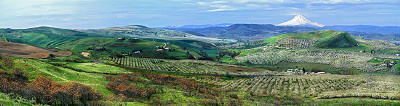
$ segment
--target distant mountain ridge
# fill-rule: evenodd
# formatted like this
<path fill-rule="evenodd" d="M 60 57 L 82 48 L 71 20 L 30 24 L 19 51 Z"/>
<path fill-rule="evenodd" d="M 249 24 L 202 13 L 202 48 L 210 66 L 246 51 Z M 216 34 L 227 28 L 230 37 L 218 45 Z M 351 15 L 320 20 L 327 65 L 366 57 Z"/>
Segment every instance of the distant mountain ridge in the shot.
<path fill-rule="evenodd" d="M 229 23 L 222 23 L 220 24 L 212 24 L 196 25 L 188 25 L 176 26 L 172 26 L 160 27 L 158 28 L 169 29 L 173 29 L 171 30 L 179 28 L 181 29 L 183 28 L 192 29 L 201 28 L 216 27 L 229 27 L 229 26 L 234 24 Z"/>
<path fill-rule="evenodd" d="M 169 30 L 161 29 L 155 29 L 139 25 L 127 25 L 129 26 L 117 27 L 112 27 L 100 29 L 95 29 L 77 30 L 80 31 L 90 33 L 94 33 L 109 36 L 120 36 L 139 37 L 179 37 L 183 37 L 190 36 L 190 34 L 182 32 Z"/>
<path fill-rule="evenodd" d="M 175 27 L 164 27 L 164 29 L 176 30 L 177 31 L 183 31 L 195 35 L 208 37 L 223 38 L 243 40 L 257 40 L 267 38 L 276 35 L 284 34 L 289 33 L 299 33 L 319 30 L 328 29 L 347 32 L 353 34 L 357 36 L 361 36 L 371 38 L 378 40 L 395 41 L 400 38 L 400 26 L 384 26 L 362 25 L 340 25 L 326 26 L 312 21 L 308 19 L 302 15 L 295 15 L 291 20 L 281 23 L 277 25 L 267 24 L 221 24 L 209 25 L 211 24 L 203 25 L 187 25 Z M 383 36 L 391 36 L 389 37 L 381 37 Z"/>
<path fill-rule="evenodd" d="M 114 27 L 99 29 L 93 29 L 77 30 L 79 31 L 88 33 L 92 33 L 101 35 L 110 36 L 124 36 L 129 37 L 148 38 L 167 39 L 188 39 L 205 41 L 212 42 L 216 42 L 223 41 L 222 39 L 214 38 L 199 36 L 193 34 L 180 31 L 179 31 L 164 29 L 150 28 L 145 26 L 139 25 L 131 25 L 127 26 L 119 27 Z"/>
<path fill-rule="evenodd" d="M 329 29 L 342 31 L 351 32 L 362 32 L 371 33 L 388 34 L 400 34 L 400 26 L 382 26 L 364 25 L 336 25 L 332 26 L 326 26 L 321 29 Z"/>
<path fill-rule="evenodd" d="M 400 30 L 400 26 L 384 26 L 362 25 L 339 25 L 319 27 L 313 27 L 309 25 L 282 26 L 277 26 L 270 24 L 235 24 L 225 27 L 218 27 L 196 28 L 169 28 L 170 30 L 183 31 L 195 35 L 208 37 L 225 38 L 233 39 L 250 40 L 256 40 L 270 37 L 274 35 L 284 34 L 289 33 L 298 33 L 312 31 L 327 29 L 331 29 L 334 30 L 347 32 L 355 36 L 366 36 L 373 39 L 379 40 L 388 40 L 386 41 L 400 39 Z M 392 36 L 390 37 L 384 37 L 384 39 L 379 39 L 381 36 Z"/>
<path fill-rule="evenodd" d="M 173 30 L 188 32 L 189 33 L 201 34 L 203 36 L 209 37 L 224 38 L 231 39 L 252 40 L 257 40 L 267 38 L 276 35 L 288 33 L 296 33 L 312 31 L 318 30 L 317 29 L 309 27 L 303 27 L 283 26 L 277 26 L 270 24 L 233 24 L 233 25 L 226 27 L 218 27 L 198 28 L 195 29 L 179 28 Z"/>
<path fill-rule="evenodd" d="M 333 26 L 326 26 L 320 29 L 329 29 L 347 32 L 354 36 L 358 36 L 362 37 L 366 39 L 375 40 L 383 40 L 399 44 L 400 36 L 400 26 L 382 26 L 364 25 L 337 25 Z"/>

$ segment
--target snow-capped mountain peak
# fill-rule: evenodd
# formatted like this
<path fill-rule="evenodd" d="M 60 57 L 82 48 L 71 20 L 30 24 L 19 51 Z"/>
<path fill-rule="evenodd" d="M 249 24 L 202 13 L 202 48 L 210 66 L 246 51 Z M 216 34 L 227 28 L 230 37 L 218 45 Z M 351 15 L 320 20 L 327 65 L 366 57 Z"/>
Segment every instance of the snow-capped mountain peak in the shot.
<path fill-rule="evenodd" d="M 304 17 L 305 16 L 300 15 L 296 15 L 294 18 L 286 22 L 279 24 L 277 25 L 280 26 L 292 26 L 305 25 L 309 25 L 321 27 L 322 27 L 326 26 L 315 22 L 313 22 Z"/>

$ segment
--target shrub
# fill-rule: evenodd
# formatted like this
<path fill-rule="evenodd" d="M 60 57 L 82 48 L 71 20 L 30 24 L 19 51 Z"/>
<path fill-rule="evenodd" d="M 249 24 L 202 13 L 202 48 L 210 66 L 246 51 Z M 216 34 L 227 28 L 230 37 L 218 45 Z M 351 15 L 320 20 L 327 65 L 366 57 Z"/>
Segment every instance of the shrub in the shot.
<path fill-rule="evenodd" d="M 155 74 L 145 73 L 142 75 L 148 78 L 153 82 L 157 84 L 166 85 L 173 87 L 175 87 L 177 84 L 183 90 L 189 93 L 193 93 L 197 96 L 201 96 L 209 98 L 211 98 L 215 96 L 218 96 L 218 92 L 217 90 L 200 84 L 194 81 L 192 81 L 188 79 L 170 75 L 162 74 Z"/>
<path fill-rule="evenodd" d="M 22 96 L 23 98 L 36 100 L 36 102 L 42 104 L 57 105 L 61 105 L 76 104 L 74 100 L 79 100 L 81 103 L 86 104 L 90 101 L 97 101 L 102 98 L 101 94 L 88 86 L 76 83 L 70 83 L 63 85 L 52 81 L 48 78 L 42 77 L 36 77 L 32 83 L 28 83 L 27 74 L 23 72 L 19 69 L 17 69 L 12 73 L 4 71 L 0 71 L 0 91 L 6 93 L 13 93 Z"/>
<path fill-rule="evenodd" d="M 118 76 L 113 76 L 109 75 L 105 76 L 108 81 L 109 79 L 110 83 L 107 84 L 106 88 L 110 90 L 114 93 L 118 95 L 121 97 L 127 98 L 129 99 L 127 99 L 123 99 L 123 101 L 129 100 L 130 98 L 137 97 L 150 99 L 151 96 L 156 93 L 157 90 L 153 88 L 142 88 L 129 83 L 132 82 L 138 82 L 143 81 L 140 79 L 135 77 L 134 75 L 123 74 Z"/>
<path fill-rule="evenodd" d="M 13 70 L 14 68 L 15 67 L 13 58 L 5 56 L 2 56 L 1 59 L 1 64 L 2 62 L 1 66 L 4 68 L 8 69 L 9 70 Z"/>
<path fill-rule="evenodd" d="M 186 91 L 186 95 L 192 96 L 194 95 L 204 97 L 210 99 L 212 99 L 219 95 L 217 90 L 214 89 L 200 84 L 194 81 L 184 78 L 170 75 L 162 74 L 140 73 L 139 72 L 134 74 L 111 75 L 106 75 L 105 78 L 111 82 L 109 83 L 108 83 L 106 87 L 116 95 L 120 95 L 119 98 L 121 99 L 126 101 L 136 97 L 150 99 L 150 97 L 154 94 L 156 94 L 159 89 L 155 88 L 145 88 L 139 87 L 133 84 L 130 83 L 135 82 L 149 83 L 147 80 L 147 82 L 141 79 L 135 77 L 137 76 L 141 76 L 145 77 L 151 81 L 152 83 L 160 85 L 165 85 L 171 87 L 177 87 L 178 84 L 180 90 Z M 129 98 L 127 99 L 122 99 L 123 98 Z"/>

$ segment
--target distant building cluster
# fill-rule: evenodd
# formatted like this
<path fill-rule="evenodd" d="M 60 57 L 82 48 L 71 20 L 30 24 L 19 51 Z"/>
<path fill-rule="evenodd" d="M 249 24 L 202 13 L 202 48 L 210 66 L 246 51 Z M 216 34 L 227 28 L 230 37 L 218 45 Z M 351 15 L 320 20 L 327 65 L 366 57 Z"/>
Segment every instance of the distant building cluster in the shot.
<path fill-rule="evenodd" d="M 292 73 L 300 75 L 305 74 L 303 75 L 314 74 L 326 74 L 326 72 L 305 72 L 305 70 L 303 69 L 288 69 L 287 71 L 288 73 Z"/>
<path fill-rule="evenodd" d="M 163 43 L 163 45 L 161 46 L 156 46 L 157 50 L 155 51 L 159 52 L 168 51 L 172 51 L 172 49 L 166 45 L 169 45 L 167 43 Z"/>
<path fill-rule="evenodd" d="M 90 53 L 88 52 L 81 52 L 81 55 L 88 58 L 90 57 Z"/>

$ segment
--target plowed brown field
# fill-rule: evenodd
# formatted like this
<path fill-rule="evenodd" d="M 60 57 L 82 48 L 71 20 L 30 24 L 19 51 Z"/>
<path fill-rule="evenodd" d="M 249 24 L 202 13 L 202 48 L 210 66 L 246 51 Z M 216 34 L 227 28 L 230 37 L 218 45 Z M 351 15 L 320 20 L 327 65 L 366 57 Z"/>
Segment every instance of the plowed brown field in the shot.
<path fill-rule="evenodd" d="M 51 54 L 53 54 L 57 56 L 68 56 L 72 54 L 71 52 L 67 52 L 61 51 L 55 52 L 32 46 L 24 44 L 12 43 L 0 42 L 0 54 L 10 56 L 16 56 L 28 58 L 46 58 Z"/>

